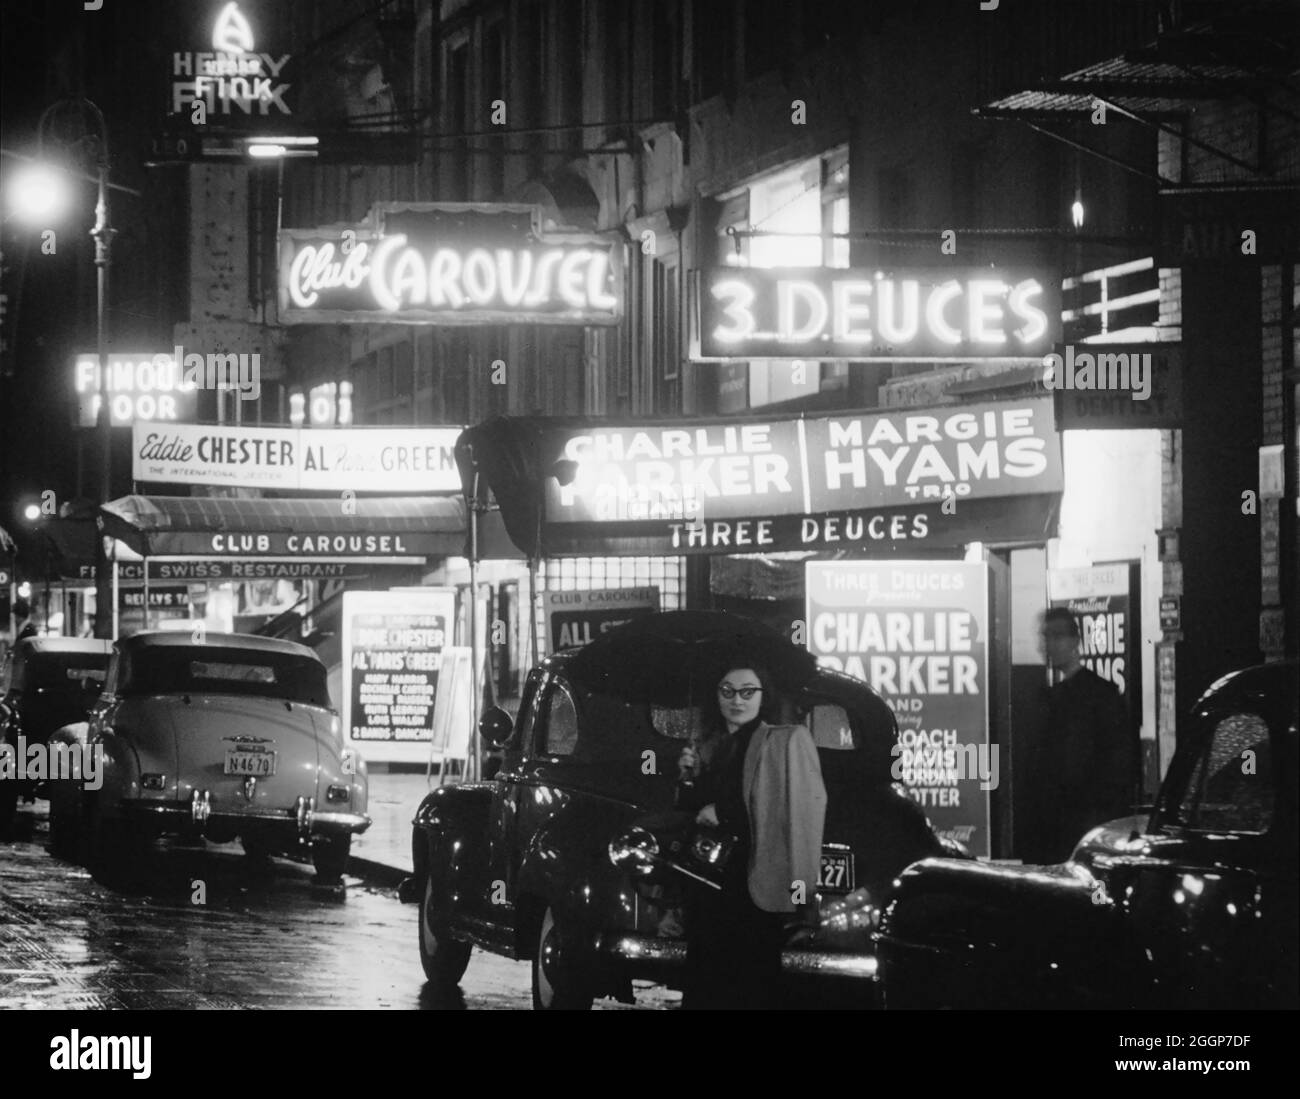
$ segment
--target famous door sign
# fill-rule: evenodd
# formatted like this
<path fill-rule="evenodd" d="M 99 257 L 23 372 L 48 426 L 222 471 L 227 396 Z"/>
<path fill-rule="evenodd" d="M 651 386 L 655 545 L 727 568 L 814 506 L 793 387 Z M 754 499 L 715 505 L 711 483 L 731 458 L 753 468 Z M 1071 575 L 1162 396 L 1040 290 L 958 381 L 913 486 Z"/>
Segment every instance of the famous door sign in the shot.
<path fill-rule="evenodd" d="M 976 856 L 990 855 L 989 793 L 999 782 L 998 747 L 989 744 L 986 570 L 984 564 L 952 561 L 902 561 L 893 563 L 809 562 L 806 566 L 808 646 L 822 664 L 867 681 L 894 710 L 900 731 L 890 774 L 925 811 L 938 835 L 961 842 Z"/>

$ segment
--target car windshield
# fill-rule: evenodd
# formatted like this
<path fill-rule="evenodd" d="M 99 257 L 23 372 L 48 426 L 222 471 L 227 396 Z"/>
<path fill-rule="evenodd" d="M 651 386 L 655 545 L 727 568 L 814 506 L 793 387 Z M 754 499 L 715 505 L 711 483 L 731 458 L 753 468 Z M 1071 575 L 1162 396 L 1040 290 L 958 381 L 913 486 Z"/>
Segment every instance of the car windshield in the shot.
<path fill-rule="evenodd" d="M 181 693 L 211 693 L 280 699 L 329 708 L 326 669 L 317 660 L 291 653 L 261 652 L 204 645 L 195 647 L 158 647 L 133 654 L 118 693 L 126 695 Z"/>

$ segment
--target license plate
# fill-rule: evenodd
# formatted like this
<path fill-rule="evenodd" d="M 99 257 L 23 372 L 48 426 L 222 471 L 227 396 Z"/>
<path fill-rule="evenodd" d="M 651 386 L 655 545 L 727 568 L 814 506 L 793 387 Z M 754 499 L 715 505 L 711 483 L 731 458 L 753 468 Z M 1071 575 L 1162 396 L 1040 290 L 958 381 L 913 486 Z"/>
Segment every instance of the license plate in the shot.
<path fill-rule="evenodd" d="M 819 891 L 830 893 L 848 893 L 854 889 L 854 856 L 851 850 L 828 846 L 823 848 L 818 886 Z"/>
<path fill-rule="evenodd" d="M 228 775 L 241 775 L 258 777 L 275 775 L 276 756 L 274 752 L 255 753 L 228 749 L 225 756 L 224 773 Z"/>

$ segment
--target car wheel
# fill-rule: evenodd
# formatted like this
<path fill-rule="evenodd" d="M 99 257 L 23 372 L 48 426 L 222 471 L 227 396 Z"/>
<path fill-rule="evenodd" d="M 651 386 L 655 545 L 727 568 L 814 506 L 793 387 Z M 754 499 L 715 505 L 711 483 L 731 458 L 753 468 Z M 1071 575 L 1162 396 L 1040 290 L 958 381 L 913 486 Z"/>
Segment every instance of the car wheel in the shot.
<path fill-rule="evenodd" d="M 8 840 L 14 836 L 18 798 L 17 780 L 9 779 L 0 779 L 0 839 Z"/>
<path fill-rule="evenodd" d="M 419 948 L 421 964 L 427 979 L 439 990 L 449 989 L 458 985 L 467 968 L 472 950 L 472 944 L 452 938 L 434 918 L 433 881 L 431 875 L 426 875 L 425 885 L 419 909 Z"/>
<path fill-rule="evenodd" d="M 332 883 L 341 878 L 346 868 L 350 852 L 351 835 L 343 835 L 317 839 L 312 846 L 312 861 L 317 873 L 318 879 L 324 882 Z"/>
<path fill-rule="evenodd" d="M 580 964 L 572 956 L 573 948 L 562 924 L 558 923 L 552 909 L 547 907 L 539 927 L 537 944 L 532 963 L 532 996 L 534 1010 L 590 1010 L 594 999 L 589 982 Z"/>

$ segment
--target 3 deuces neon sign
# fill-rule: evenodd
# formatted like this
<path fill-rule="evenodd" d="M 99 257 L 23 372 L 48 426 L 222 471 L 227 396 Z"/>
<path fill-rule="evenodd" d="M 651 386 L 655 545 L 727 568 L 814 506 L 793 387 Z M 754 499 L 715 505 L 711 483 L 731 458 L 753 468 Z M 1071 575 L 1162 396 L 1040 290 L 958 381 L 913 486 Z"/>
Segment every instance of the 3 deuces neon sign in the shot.
<path fill-rule="evenodd" d="M 1060 315 L 1058 283 L 1046 272 L 1008 272 L 990 268 L 905 270 L 889 272 L 828 268 L 782 269 L 724 268 L 704 271 L 701 299 L 701 359 L 803 358 L 808 359 L 950 359 L 1035 357 L 1050 351 Z"/>
<path fill-rule="evenodd" d="M 615 243 L 595 236 L 541 233 L 537 208 L 480 204 L 380 204 L 357 226 L 312 230 L 284 230 L 280 236 L 280 315 L 284 323 L 362 323 L 499 324 L 503 323 L 616 324 L 622 314 L 620 250 Z M 531 225 L 527 231 L 517 232 L 521 217 Z"/>

